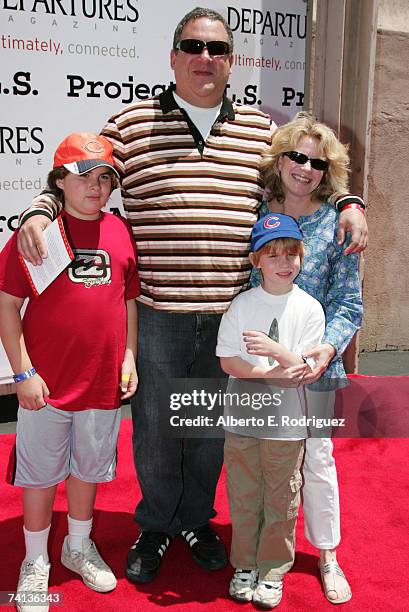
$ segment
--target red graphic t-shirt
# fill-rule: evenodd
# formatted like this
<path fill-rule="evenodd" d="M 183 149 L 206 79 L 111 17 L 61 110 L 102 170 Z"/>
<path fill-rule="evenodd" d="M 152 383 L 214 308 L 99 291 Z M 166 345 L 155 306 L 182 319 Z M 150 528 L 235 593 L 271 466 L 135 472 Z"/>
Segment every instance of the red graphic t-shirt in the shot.
<path fill-rule="evenodd" d="M 139 296 L 140 286 L 136 266 L 136 249 L 130 229 L 124 220 L 109 213 L 101 213 L 101 217 L 96 221 L 80 220 L 63 212 L 65 231 L 76 258 L 71 263 L 40 296 L 35 297 L 17 255 L 17 231 L 9 240 L 0 255 L 0 289 L 12 295 L 30 299 L 23 320 L 23 331 L 27 349 L 34 367 L 46 383 L 50 391 L 49 404 L 57 408 L 74 411 L 92 408 L 112 409 L 120 406 L 120 393 L 119 384 L 126 340 L 126 301 Z"/>

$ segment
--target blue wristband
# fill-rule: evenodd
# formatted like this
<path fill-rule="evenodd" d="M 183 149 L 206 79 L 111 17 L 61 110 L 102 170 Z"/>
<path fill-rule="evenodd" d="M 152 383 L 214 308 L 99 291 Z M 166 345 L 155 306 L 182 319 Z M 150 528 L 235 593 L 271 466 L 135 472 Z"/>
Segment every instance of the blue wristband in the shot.
<path fill-rule="evenodd" d="M 18 374 L 14 374 L 13 377 L 14 382 L 17 383 L 25 380 L 32 377 L 36 374 L 36 370 L 34 367 L 24 372 Z"/>

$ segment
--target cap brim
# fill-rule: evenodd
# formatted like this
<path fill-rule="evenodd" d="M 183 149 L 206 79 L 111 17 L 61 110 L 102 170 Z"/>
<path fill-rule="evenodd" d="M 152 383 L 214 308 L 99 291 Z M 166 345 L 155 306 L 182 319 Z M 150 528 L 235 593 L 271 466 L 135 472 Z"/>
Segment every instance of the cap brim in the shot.
<path fill-rule="evenodd" d="M 69 171 L 77 175 L 81 175 L 86 173 L 96 168 L 101 167 L 106 167 L 113 171 L 118 178 L 120 178 L 119 174 L 115 167 L 104 160 L 98 159 L 93 160 L 89 159 L 81 161 L 64 164 L 64 167 Z"/>
<path fill-rule="evenodd" d="M 302 241 L 304 236 L 299 232 L 286 231 L 284 232 L 274 232 L 274 235 L 266 235 L 262 237 L 258 240 L 257 239 L 253 245 L 252 243 L 251 250 L 252 252 L 256 252 L 266 244 L 270 242 L 279 238 L 293 238 Z"/>

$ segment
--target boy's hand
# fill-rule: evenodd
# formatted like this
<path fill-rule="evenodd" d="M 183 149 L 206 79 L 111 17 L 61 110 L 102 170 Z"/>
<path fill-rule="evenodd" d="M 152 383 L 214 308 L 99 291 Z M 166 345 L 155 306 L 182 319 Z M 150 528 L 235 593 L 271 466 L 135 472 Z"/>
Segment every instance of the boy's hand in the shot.
<path fill-rule="evenodd" d="M 40 214 L 34 215 L 25 221 L 18 233 L 17 244 L 19 252 L 24 258 L 34 265 L 41 265 L 44 259 L 48 257 L 47 248 L 43 236 L 43 232 L 47 226 L 51 224 L 51 220 L 47 216 Z"/>
<path fill-rule="evenodd" d="M 16 384 L 16 391 L 19 403 L 22 408 L 29 410 L 39 410 L 45 407 L 49 394 L 49 390 L 44 380 L 37 373 L 32 377 L 27 379 Z"/>
<path fill-rule="evenodd" d="M 309 351 L 304 353 L 305 358 L 312 357 L 315 361 L 315 366 L 310 373 L 306 374 L 301 384 L 310 384 L 316 382 L 320 378 L 327 368 L 330 362 L 336 354 L 335 348 L 329 343 L 318 345 Z"/>
<path fill-rule="evenodd" d="M 272 382 L 275 380 L 279 386 L 286 388 L 297 387 L 302 383 L 304 383 L 304 377 L 309 367 L 305 362 L 288 368 L 285 368 L 279 365 L 265 372 L 265 379 L 271 380 L 271 384 L 276 384 Z"/>
<path fill-rule="evenodd" d="M 121 399 L 125 399 L 129 398 L 135 394 L 138 384 L 138 377 L 135 363 L 134 358 L 125 357 L 125 358 L 122 364 L 121 375 L 121 380 L 119 385 L 122 392 Z"/>
<path fill-rule="evenodd" d="M 254 355 L 265 356 L 269 356 L 274 357 L 278 347 L 278 343 L 268 337 L 265 333 L 258 331 L 243 331 L 243 338 L 246 345 L 247 353 Z"/>

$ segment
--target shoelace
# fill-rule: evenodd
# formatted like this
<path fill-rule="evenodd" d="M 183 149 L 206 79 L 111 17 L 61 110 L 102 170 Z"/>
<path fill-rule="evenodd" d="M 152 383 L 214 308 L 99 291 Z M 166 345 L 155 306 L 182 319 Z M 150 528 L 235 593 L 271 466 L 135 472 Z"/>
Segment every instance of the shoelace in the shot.
<path fill-rule="evenodd" d="M 99 570 L 106 570 L 105 564 L 101 558 L 97 551 L 94 543 L 91 543 L 89 547 L 86 552 L 86 554 L 80 551 L 74 550 L 71 551 L 71 557 L 75 563 L 75 561 L 84 562 L 86 567 L 91 573 L 94 577 Z"/>
<path fill-rule="evenodd" d="M 256 572 L 253 570 L 247 570 L 237 569 L 234 574 L 233 579 L 236 582 L 240 584 L 240 586 L 250 586 L 254 584 L 255 580 Z"/>
<path fill-rule="evenodd" d="M 161 532 L 142 532 L 132 548 L 134 548 L 138 545 L 144 552 L 149 554 L 156 555 L 159 549 L 163 546 L 167 547 L 170 542 L 170 538 L 165 534 Z"/>
<path fill-rule="evenodd" d="M 48 573 L 46 569 L 42 570 L 34 561 L 28 561 L 25 565 L 24 569 L 22 585 L 24 587 L 24 591 L 37 591 L 46 590 L 48 587 Z"/>
<path fill-rule="evenodd" d="M 268 590 L 273 589 L 280 591 L 281 591 L 283 587 L 283 583 L 280 581 L 263 581 L 259 583 L 259 585 Z"/>

